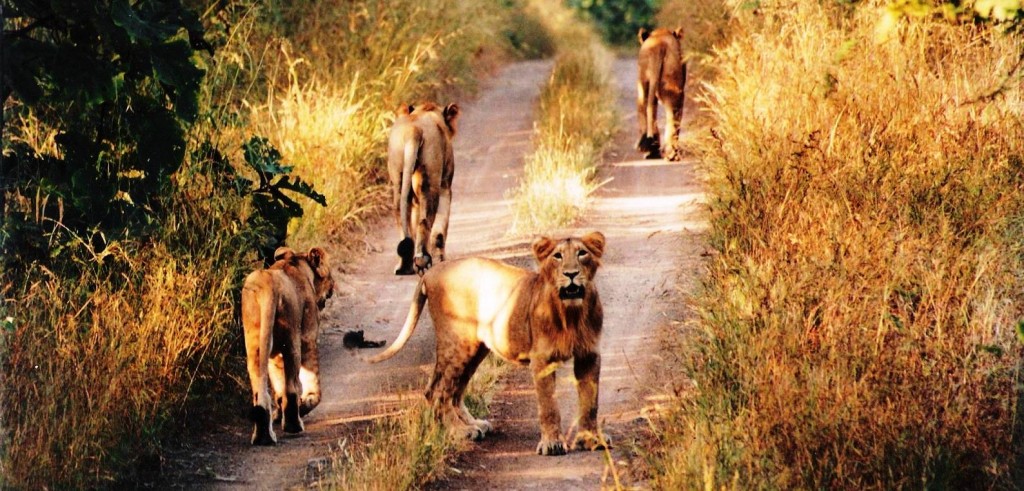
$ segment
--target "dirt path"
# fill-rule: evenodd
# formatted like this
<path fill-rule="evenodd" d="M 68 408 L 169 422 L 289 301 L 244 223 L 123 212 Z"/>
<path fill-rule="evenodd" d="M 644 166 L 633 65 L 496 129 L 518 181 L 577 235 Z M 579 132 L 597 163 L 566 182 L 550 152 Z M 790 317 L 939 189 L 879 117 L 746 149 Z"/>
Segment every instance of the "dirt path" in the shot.
<path fill-rule="evenodd" d="M 325 311 L 321 344 L 323 403 L 305 419 L 307 431 L 297 436 L 278 433 L 280 444 L 273 448 L 249 446 L 250 426 L 239 418 L 225 423 L 218 432 L 170 457 L 165 469 L 175 482 L 159 483 L 157 488 L 288 489 L 315 481 L 317 466 L 340 441 L 365 428 L 373 419 L 392 412 L 410 399 L 420 398 L 433 363 L 434 331 L 427 315 L 404 350 L 387 362 L 370 366 L 342 346 L 342 336 L 347 330 L 362 329 L 368 339 L 394 340 L 405 317 L 416 278 L 393 276 L 398 235 L 391 219 L 383 219 L 365 239 L 369 254 L 338 277 L 339 293 Z M 655 332 L 676 305 L 666 301 L 696 268 L 699 188 L 693 176 L 692 163 L 635 160 L 635 60 L 621 60 L 614 64 L 624 122 L 604 174 L 614 179 L 602 189 L 585 223 L 571 230 L 551 231 L 554 236 L 596 229 L 606 233 L 608 251 L 598 277 L 606 313 L 599 417 L 616 441 L 628 441 L 638 428 L 634 422 L 653 388 L 647 375 L 655 353 Z M 550 71 L 550 61 L 513 63 L 495 77 L 478 100 L 465 105 L 455 141 L 456 173 L 448 249 L 449 258 L 482 255 L 499 258 L 521 266 L 533 267 L 529 237 L 509 238 L 506 233 L 511 220 L 506 194 L 522 173 L 522 156 L 530 151 L 531 120 L 538 91 Z M 536 402 L 528 370 L 514 370 L 505 382 L 489 417 L 496 430 L 457 465 L 462 474 L 435 489 L 598 489 L 605 469 L 603 453 L 573 453 L 561 458 L 534 456 L 537 438 Z M 575 401 L 570 365 L 559 371 L 559 394 L 564 430 L 575 417 Z"/>
<path fill-rule="evenodd" d="M 614 77 L 620 95 L 618 103 L 623 120 L 601 177 L 613 179 L 603 187 L 583 223 L 568 230 L 552 231 L 551 235 L 576 234 L 598 229 L 607 235 L 607 251 L 597 278 L 605 310 L 599 418 L 615 442 L 628 442 L 637 436 L 642 423 L 637 420 L 648 396 L 659 392 L 655 374 L 657 329 L 677 316 L 676 288 L 691 286 L 696 277 L 702 245 L 700 234 L 704 227 L 700 208 L 701 190 L 694 174 L 694 162 L 671 163 L 660 160 L 640 160 L 633 147 L 636 137 L 635 83 L 636 60 L 624 59 L 614 62 Z M 498 431 L 478 445 L 455 465 L 462 473 L 430 489 L 525 489 L 594 490 L 613 479 L 605 454 L 598 452 L 574 452 L 564 457 L 541 457 L 533 453 L 539 434 L 532 380 L 527 370 L 517 370 L 510 375 L 492 405 L 491 421 Z M 576 402 L 570 363 L 558 370 L 558 394 L 565 432 L 574 419 Z M 616 471 L 621 475 L 625 445 L 617 445 L 611 459 L 620 463 Z"/>

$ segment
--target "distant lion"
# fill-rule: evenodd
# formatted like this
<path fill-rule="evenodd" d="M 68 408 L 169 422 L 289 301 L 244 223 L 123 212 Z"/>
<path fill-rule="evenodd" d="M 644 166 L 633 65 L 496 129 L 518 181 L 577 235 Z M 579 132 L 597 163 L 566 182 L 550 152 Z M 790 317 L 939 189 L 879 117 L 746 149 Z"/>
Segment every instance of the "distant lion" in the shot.
<path fill-rule="evenodd" d="M 637 149 L 644 153 L 646 158 L 660 158 L 663 154 L 670 160 L 679 160 L 681 156 L 677 143 L 684 102 L 684 88 L 686 81 L 686 65 L 682 58 L 681 40 L 683 35 L 682 29 L 671 30 L 659 28 L 649 32 L 642 27 L 638 33 L 638 39 L 641 45 L 639 50 L 638 93 L 637 103 L 640 134 Z M 665 108 L 666 118 L 665 139 L 659 135 L 657 123 L 657 108 L 659 100 Z"/>
<path fill-rule="evenodd" d="M 555 396 L 555 369 L 558 363 L 572 359 L 579 399 L 576 436 L 573 445 L 576 449 L 598 450 L 608 446 L 597 427 L 600 362 L 599 343 L 603 320 L 603 311 L 594 277 L 605 249 L 605 236 L 598 231 L 580 237 L 558 240 L 540 238 L 531 245 L 540 271 L 532 272 L 490 259 L 468 258 L 439 264 L 425 273 L 417 286 L 406 322 L 395 343 L 385 351 L 367 360 L 376 363 L 390 358 L 406 344 L 413 332 L 423 309 L 427 305 L 436 330 L 436 364 L 426 394 L 440 417 L 453 429 L 474 438 L 482 438 L 491 427 L 487 421 L 472 418 L 462 399 L 468 383 L 481 362 L 492 350 L 504 359 L 530 367 L 537 390 L 541 437 L 536 450 L 540 455 L 564 455 L 567 448 L 560 434 L 561 418 Z"/>
<path fill-rule="evenodd" d="M 318 350 L 319 314 L 333 294 L 334 283 L 326 252 L 316 247 L 301 255 L 285 246 L 274 252 L 275 263 L 268 268 L 252 272 L 246 278 L 242 291 L 242 317 L 252 395 L 250 418 L 255 425 L 251 441 L 252 445 L 272 445 L 278 442 L 271 424 L 275 414 L 283 419 L 283 431 L 293 433 L 303 432 L 304 428 L 301 418 L 319 404 L 321 397 L 320 391 Z"/>
<path fill-rule="evenodd" d="M 389 134 L 388 153 L 388 167 L 393 194 L 393 205 L 397 223 L 401 230 L 402 238 L 397 249 L 400 261 L 394 272 L 399 275 L 420 274 L 431 266 L 434 260 L 443 262 L 452 196 L 451 189 L 455 166 L 452 139 L 456 132 L 456 121 L 460 112 L 456 103 L 442 108 L 430 102 L 413 105 L 402 105 L 396 112 L 396 119 Z"/>

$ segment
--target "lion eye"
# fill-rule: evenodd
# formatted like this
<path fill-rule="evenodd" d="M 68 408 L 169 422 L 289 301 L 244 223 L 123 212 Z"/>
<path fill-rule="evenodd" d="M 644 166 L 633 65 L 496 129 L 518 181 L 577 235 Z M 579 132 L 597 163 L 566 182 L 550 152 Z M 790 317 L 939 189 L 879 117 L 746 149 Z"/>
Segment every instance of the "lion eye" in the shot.
<path fill-rule="evenodd" d="M 561 261 L 563 258 L 562 254 L 559 252 L 557 252 L 553 254 L 553 257 L 557 260 Z"/>
<path fill-rule="evenodd" d="M 583 250 L 579 250 L 581 251 L 578 251 L 578 257 L 581 258 L 586 256 L 587 255 L 587 251 Z"/>

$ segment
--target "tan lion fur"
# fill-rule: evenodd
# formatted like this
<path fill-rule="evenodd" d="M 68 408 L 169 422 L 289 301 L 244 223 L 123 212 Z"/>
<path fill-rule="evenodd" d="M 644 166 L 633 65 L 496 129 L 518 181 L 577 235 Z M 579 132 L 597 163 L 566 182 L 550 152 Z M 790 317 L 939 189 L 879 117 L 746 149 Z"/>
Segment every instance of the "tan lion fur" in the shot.
<path fill-rule="evenodd" d="M 485 258 L 469 258 L 443 263 L 427 271 L 419 281 L 406 322 L 398 338 L 390 348 L 367 361 L 376 362 L 386 360 L 402 349 L 413 333 L 424 306 L 428 306 L 436 331 L 437 346 L 436 365 L 426 393 L 438 413 L 453 429 L 463 431 L 472 438 L 481 438 L 490 428 L 489 422 L 472 418 L 462 401 L 466 386 L 482 360 L 492 351 L 505 359 L 530 367 L 537 389 L 541 437 L 536 451 L 543 455 L 561 455 L 567 451 L 560 432 L 561 418 L 555 397 L 555 369 L 558 363 L 573 359 L 579 399 L 578 430 L 574 443 L 575 448 L 594 450 L 606 445 L 597 428 L 598 390 L 600 371 L 599 343 L 603 319 L 602 307 L 594 277 L 605 249 L 605 237 L 599 232 L 559 240 L 540 238 L 531 246 L 540 269 L 537 273 Z"/>
<path fill-rule="evenodd" d="M 671 30 L 659 28 L 649 32 L 642 27 L 638 33 L 638 39 L 641 44 L 638 57 L 638 92 L 637 103 L 640 138 L 637 144 L 637 149 L 644 153 L 646 158 L 660 158 L 663 153 L 670 160 L 678 160 L 681 156 L 677 143 L 683 111 L 686 76 L 686 65 L 682 58 L 681 42 L 683 34 L 682 29 Z M 659 100 L 665 109 L 666 124 L 664 140 L 658 133 L 657 120 L 657 108 Z"/>
<path fill-rule="evenodd" d="M 401 275 L 420 273 L 430 267 L 434 260 L 443 262 L 452 196 L 451 187 L 454 174 L 454 155 L 451 141 L 455 134 L 459 108 L 455 103 L 442 108 L 430 102 L 413 105 L 402 105 L 396 112 L 396 118 L 389 135 L 388 148 L 388 168 L 392 189 L 394 213 L 402 235 L 398 248 L 400 261 L 394 273 Z"/>
<path fill-rule="evenodd" d="M 300 254 L 285 246 L 275 251 L 275 263 L 268 268 L 252 272 L 247 276 L 242 291 L 242 318 L 253 401 L 250 416 L 255 426 L 251 442 L 255 445 L 274 445 L 277 441 L 271 424 L 275 414 L 283 419 L 283 431 L 294 433 L 301 432 L 304 428 L 301 418 L 320 403 L 320 392 L 318 351 L 319 313 L 333 293 L 334 283 L 326 252 L 319 248 L 312 248 L 308 253 Z"/>

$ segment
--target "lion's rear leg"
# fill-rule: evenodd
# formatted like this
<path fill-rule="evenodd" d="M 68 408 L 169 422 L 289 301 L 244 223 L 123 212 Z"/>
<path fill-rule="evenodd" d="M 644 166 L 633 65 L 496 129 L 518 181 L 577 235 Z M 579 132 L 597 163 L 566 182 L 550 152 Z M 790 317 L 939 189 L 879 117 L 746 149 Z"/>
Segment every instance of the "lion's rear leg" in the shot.
<path fill-rule="evenodd" d="M 299 336 L 296 332 L 286 347 L 282 351 L 282 356 L 284 367 L 285 390 L 281 408 L 283 415 L 283 428 L 286 433 L 301 433 L 304 429 L 300 414 L 300 397 L 302 389 L 300 378 L 301 353 Z"/>
<path fill-rule="evenodd" d="M 490 351 L 486 346 L 481 343 L 477 346 L 476 352 L 469 360 L 466 365 L 465 369 L 459 379 L 453 399 L 453 405 L 456 405 L 460 415 L 465 423 L 477 429 L 470 437 L 475 440 L 481 439 L 493 428 L 487 420 L 474 418 L 470 413 L 464 402 L 465 392 L 469 382 L 481 363 L 486 358 Z"/>
<path fill-rule="evenodd" d="M 440 418 L 448 427 L 450 431 L 460 433 L 471 439 L 480 440 L 491 426 L 485 421 L 472 418 L 462 401 L 466 385 L 478 366 L 488 352 L 487 348 L 478 343 L 471 345 L 455 342 L 449 344 L 439 336 L 438 343 L 437 363 L 426 395 Z"/>
<path fill-rule="evenodd" d="M 269 360 L 268 369 L 270 386 L 273 396 L 274 405 L 272 410 L 273 420 L 274 424 L 280 424 L 282 420 L 282 411 L 286 390 L 283 354 L 277 353 Z"/>
<path fill-rule="evenodd" d="M 269 385 L 269 377 L 267 363 L 272 342 L 269 328 L 264 332 L 260 326 L 272 323 L 274 313 L 272 309 L 263 310 L 256 290 L 247 286 L 242 293 L 242 320 L 247 356 L 247 369 L 251 384 L 252 402 L 249 419 L 255 424 L 251 441 L 252 445 L 274 445 L 277 441 L 271 422 L 273 403 Z"/>

